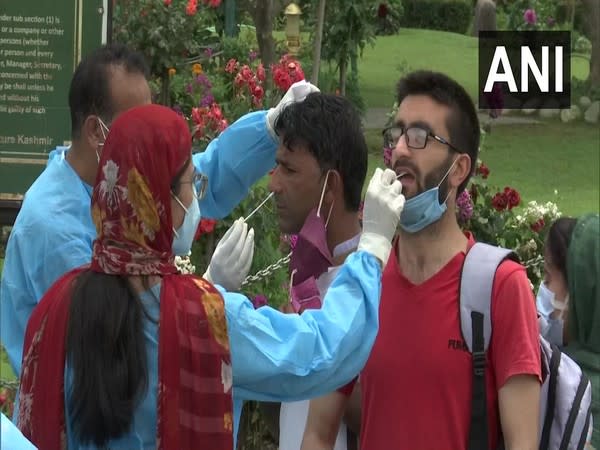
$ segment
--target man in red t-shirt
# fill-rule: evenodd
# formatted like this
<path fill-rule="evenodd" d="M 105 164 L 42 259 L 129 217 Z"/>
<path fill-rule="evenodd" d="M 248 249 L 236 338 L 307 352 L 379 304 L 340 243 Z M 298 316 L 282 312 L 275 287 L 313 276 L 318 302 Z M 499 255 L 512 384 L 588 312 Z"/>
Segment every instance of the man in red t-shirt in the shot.
<path fill-rule="evenodd" d="M 420 71 L 408 75 L 398 83 L 398 110 L 394 124 L 384 131 L 385 146 L 392 148 L 392 167 L 400 178 L 407 201 L 401 216 L 399 233 L 383 275 L 379 333 L 369 359 L 353 391 L 361 390 L 362 410 L 353 412 L 360 414 L 360 450 L 457 450 L 467 450 L 472 400 L 472 359 L 461 334 L 459 310 L 459 288 L 462 265 L 466 254 L 475 241 L 472 235 L 462 233 L 456 219 L 456 199 L 467 184 L 477 161 L 480 132 L 475 106 L 463 88 L 444 74 Z M 490 449 L 495 449 L 502 439 L 506 449 L 536 449 L 538 445 L 538 426 L 541 374 L 538 328 L 534 300 L 524 268 L 515 262 L 505 260 L 497 270 L 492 293 L 492 335 L 486 358 L 487 401 Z M 330 449 L 331 430 L 336 429 L 347 405 L 352 386 L 311 402 L 302 450 Z"/>

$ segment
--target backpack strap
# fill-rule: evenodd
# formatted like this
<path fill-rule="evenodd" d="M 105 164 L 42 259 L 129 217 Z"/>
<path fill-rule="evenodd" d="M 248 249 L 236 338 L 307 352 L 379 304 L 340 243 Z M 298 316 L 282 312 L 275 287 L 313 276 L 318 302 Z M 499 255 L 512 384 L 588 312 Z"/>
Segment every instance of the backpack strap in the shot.
<path fill-rule="evenodd" d="M 468 450 L 488 449 L 488 429 L 485 372 L 486 354 L 489 344 L 492 330 L 491 317 L 491 301 L 493 284 L 497 267 L 507 258 L 516 259 L 516 255 L 510 250 L 482 243 L 475 243 L 467 253 L 462 269 L 460 289 L 460 318 L 462 335 L 468 348 L 472 355 L 473 373 L 473 390 Z"/>

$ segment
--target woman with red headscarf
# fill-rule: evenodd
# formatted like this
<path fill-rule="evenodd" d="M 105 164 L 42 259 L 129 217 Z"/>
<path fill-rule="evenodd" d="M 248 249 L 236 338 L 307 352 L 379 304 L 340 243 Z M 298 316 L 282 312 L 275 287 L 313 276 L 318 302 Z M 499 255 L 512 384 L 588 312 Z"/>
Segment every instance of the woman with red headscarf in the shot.
<path fill-rule="evenodd" d="M 92 216 L 97 229 L 91 264 L 65 274 L 45 294 L 29 321 L 25 337 L 19 402 L 18 427 L 41 450 L 92 448 L 131 449 L 233 449 L 232 388 L 271 395 L 280 391 L 290 400 L 327 392 L 347 382 L 365 363 L 376 334 L 381 271 L 391 235 L 373 233 L 338 276 L 330 292 L 351 294 L 344 303 L 298 316 L 284 315 L 267 307 L 254 310 L 250 301 L 241 295 L 217 291 L 212 284 L 196 276 L 178 274 L 173 255 L 190 244 L 200 219 L 196 187 L 200 178 L 191 162 L 191 136 L 183 119 L 170 109 L 157 105 L 147 105 L 128 110 L 115 120 L 106 140 L 92 197 Z M 394 230 L 404 201 L 392 174 L 387 182 L 376 181 L 377 194 L 370 187 L 366 198 L 373 218 L 387 212 Z"/>

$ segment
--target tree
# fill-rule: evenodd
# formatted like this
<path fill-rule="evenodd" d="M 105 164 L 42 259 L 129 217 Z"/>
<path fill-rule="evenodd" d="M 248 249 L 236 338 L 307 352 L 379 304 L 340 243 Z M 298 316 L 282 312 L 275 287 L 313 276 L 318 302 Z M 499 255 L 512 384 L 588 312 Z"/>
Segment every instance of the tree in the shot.
<path fill-rule="evenodd" d="M 592 46 L 590 62 L 590 70 L 588 80 L 592 88 L 600 88 L 600 0 L 582 0 L 587 24 L 588 33 Z"/>
<path fill-rule="evenodd" d="M 247 11 L 252 18 L 255 26 L 257 42 L 259 47 L 260 56 L 266 70 L 269 71 L 271 66 L 275 61 L 275 43 L 272 32 L 274 19 L 279 13 L 283 6 L 283 0 L 241 0 L 237 2 L 239 10 Z M 271 76 L 267 76 L 268 83 Z"/>
<path fill-rule="evenodd" d="M 321 53 L 322 44 L 323 36 L 323 29 L 325 18 L 325 12 L 326 0 L 319 0 L 319 3 L 317 11 L 316 26 L 314 40 L 313 62 L 311 82 L 316 85 L 318 84 L 318 79 L 320 67 Z"/>
<path fill-rule="evenodd" d="M 373 21 L 369 19 L 372 3 L 368 0 L 339 0 L 335 2 L 330 2 L 326 4 L 325 24 L 323 36 L 322 54 L 324 59 L 336 62 L 339 73 L 339 86 L 341 94 L 345 96 L 348 65 L 352 60 L 356 60 L 368 43 L 373 43 L 375 35 Z"/>

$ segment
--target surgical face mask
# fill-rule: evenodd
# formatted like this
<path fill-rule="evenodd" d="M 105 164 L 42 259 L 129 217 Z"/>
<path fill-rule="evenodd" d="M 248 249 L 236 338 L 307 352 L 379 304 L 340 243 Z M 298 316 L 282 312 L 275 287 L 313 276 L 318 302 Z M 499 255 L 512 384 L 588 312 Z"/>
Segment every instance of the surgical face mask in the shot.
<path fill-rule="evenodd" d="M 104 140 L 104 142 L 98 144 L 99 147 L 103 147 L 107 137 L 107 135 L 109 132 L 109 128 L 103 121 L 99 116 L 98 119 L 100 127 L 100 130 Z M 97 160 L 99 164 L 100 159 L 100 155 L 99 154 L 98 149 L 96 149 Z"/>
<path fill-rule="evenodd" d="M 181 226 L 177 230 L 173 229 L 175 236 L 172 246 L 173 253 L 178 256 L 185 256 L 190 253 L 192 245 L 201 217 L 200 207 L 196 198 L 196 188 L 192 183 L 192 187 L 194 190 L 194 196 L 191 204 L 187 209 L 178 197 L 172 194 L 175 199 L 184 210 L 185 212 L 184 220 Z"/>
<path fill-rule="evenodd" d="M 569 297 L 568 293 L 566 297 L 562 302 L 557 300 L 554 293 L 543 283 L 540 287 L 544 286 L 544 288 L 547 292 L 546 296 L 549 300 L 551 310 L 549 315 L 545 319 L 545 324 L 540 330 L 544 338 L 549 342 L 558 346 L 564 346 L 564 322 L 565 316 L 568 310 Z M 559 312 L 558 317 L 553 318 L 549 316 L 557 309 Z"/>
<path fill-rule="evenodd" d="M 547 286 L 545 282 L 540 283 L 540 284 L 536 298 L 536 308 L 539 313 L 544 317 L 545 317 L 547 320 L 554 309 L 552 305 L 552 301 L 554 297 L 553 293 Z"/>
<path fill-rule="evenodd" d="M 313 208 L 305 220 L 304 224 L 298 235 L 298 238 L 290 259 L 291 280 L 290 285 L 290 301 L 295 311 L 300 313 L 306 309 L 319 309 L 321 305 L 320 293 L 317 287 L 316 279 L 333 265 L 333 259 L 327 243 L 327 227 L 333 207 L 332 203 L 326 222 L 321 216 L 321 208 L 327 184 L 329 172 L 327 172 L 322 190 L 321 197 L 317 209 Z"/>
<path fill-rule="evenodd" d="M 317 277 L 326 271 L 333 263 L 333 259 L 327 243 L 327 226 L 333 207 L 333 203 L 329 210 L 328 216 L 326 222 L 321 215 L 321 208 L 327 184 L 329 172 L 328 172 L 325 179 L 318 207 L 312 209 L 306 218 L 300 231 L 293 251 L 290 260 L 290 271 L 295 274 L 295 280 L 299 283 L 304 281 L 310 277 Z"/>
<path fill-rule="evenodd" d="M 412 233 L 416 233 L 440 219 L 447 209 L 446 203 L 450 193 L 449 191 L 443 203 L 439 203 L 439 187 L 446 178 L 453 167 L 457 159 L 456 158 L 436 187 L 427 190 L 407 200 L 406 201 L 400 217 L 400 225 L 405 232 Z"/>

